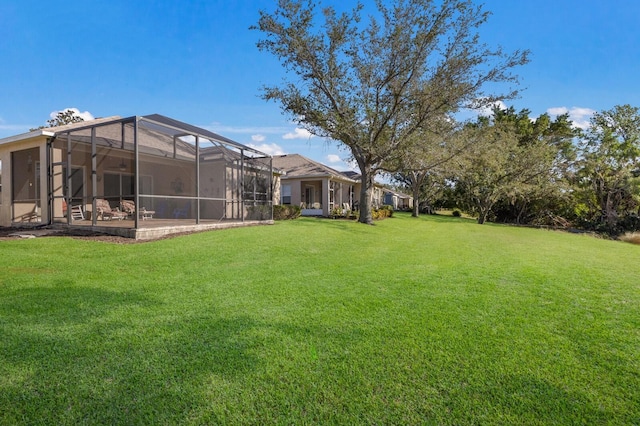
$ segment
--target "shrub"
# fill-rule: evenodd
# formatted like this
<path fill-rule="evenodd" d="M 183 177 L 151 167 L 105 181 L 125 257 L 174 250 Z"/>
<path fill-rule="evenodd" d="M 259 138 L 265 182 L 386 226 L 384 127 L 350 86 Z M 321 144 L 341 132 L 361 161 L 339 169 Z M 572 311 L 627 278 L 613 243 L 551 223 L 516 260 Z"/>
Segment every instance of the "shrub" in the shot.
<path fill-rule="evenodd" d="M 249 206 L 247 209 L 248 214 L 247 215 L 248 220 L 272 220 L 272 209 L 270 205 L 256 205 L 254 206 Z"/>
<path fill-rule="evenodd" d="M 461 212 L 458 210 L 453 210 L 452 212 L 452 216 L 457 217 L 461 217 Z"/>
<path fill-rule="evenodd" d="M 372 209 L 372 219 L 375 220 L 379 220 L 394 216 L 393 215 L 393 210 L 391 206 L 384 206 L 378 209 Z"/>
<path fill-rule="evenodd" d="M 340 206 L 335 206 L 331 211 L 331 216 L 335 218 L 338 217 L 346 216 L 346 214 Z"/>
<path fill-rule="evenodd" d="M 298 218 L 301 214 L 301 208 L 296 205 L 273 205 L 273 220 L 285 220 Z"/>

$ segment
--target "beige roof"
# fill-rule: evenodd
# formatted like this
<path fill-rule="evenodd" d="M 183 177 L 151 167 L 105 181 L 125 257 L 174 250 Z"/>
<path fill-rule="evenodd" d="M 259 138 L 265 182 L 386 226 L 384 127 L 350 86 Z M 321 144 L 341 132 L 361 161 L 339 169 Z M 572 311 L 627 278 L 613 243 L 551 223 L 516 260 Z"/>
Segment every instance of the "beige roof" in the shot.
<path fill-rule="evenodd" d="M 120 119 L 120 116 L 109 116 L 111 117 L 98 118 L 93 120 L 83 121 L 78 122 L 65 125 L 40 129 L 38 130 L 46 131 L 54 133 L 59 132 L 70 130 L 77 128 L 84 127 L 91 125 L 99 124 L 111 121 Z"/>
<path fill-rule="evenodd" d="M 354 180 L 347 177 L 342 173 L 332 168 L 310 159 L 298 154 L 287 154 L 273 157 L 273 167 L 286 172 L 282 179 L 293 178 L 322 178 L 326 177 L 349 182 L 355 182 Z"/>
<path fill-rule="evenodd" d="M 98 124 L 119 119 L 119 116 L 112 116 L 110 117 L 100 118 L 92 120 L 73 123 L 61 126 L 44 128 L 0 139 L 0 144 L 15 142 L 41 136 L 54 136 L 56 132 L 64 131 L 84 127 L 88 125 Z"/>

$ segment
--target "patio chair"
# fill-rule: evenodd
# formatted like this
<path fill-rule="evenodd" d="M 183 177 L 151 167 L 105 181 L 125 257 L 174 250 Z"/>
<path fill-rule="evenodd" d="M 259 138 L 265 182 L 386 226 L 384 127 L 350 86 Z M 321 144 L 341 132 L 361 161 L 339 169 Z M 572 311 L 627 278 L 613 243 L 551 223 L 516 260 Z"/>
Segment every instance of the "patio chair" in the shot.
<path fill-rule="evenodd" d="M 351 210 L 349 203 L 342 203 L 342 215 L 346 217 L 350 216 Z"/>
<path fill-rule="evenodd" d="M 120 210 L 128 215 L 132 217 L 134 217 L 136 210 L 134 201 L 128 200 L 123 200 L 121 201 L 120 202 Z"/>
<path fill-rule="evenodd" d="M 72 220 L 83 220 L 85 219 L 83 210 L 81 205 L 75 205 L 71 207 L 71 216 Z"/>
<path fill-rule="evenodd" d="M 136 213 L 136 209 L 134 201 L 130 200 L 122 200 L 120 203 L 120 209 L 128 215 L 134 217 Z M 146 209 L 146 207 L 142 207 L 139 212 L 141 220 L 152 219 L 156 211 Z"/>
<path fill-rule="evenodd" d="M 96 199 L 96 209 L 98 214 L 97 218 L 103 220 L 110 220 L 115 219 L 120 220 L 124 219 L 128 216 L 127 213 L 119 211 L 118 209 L 112 209 L 108 201 L 104 199 Z"/>

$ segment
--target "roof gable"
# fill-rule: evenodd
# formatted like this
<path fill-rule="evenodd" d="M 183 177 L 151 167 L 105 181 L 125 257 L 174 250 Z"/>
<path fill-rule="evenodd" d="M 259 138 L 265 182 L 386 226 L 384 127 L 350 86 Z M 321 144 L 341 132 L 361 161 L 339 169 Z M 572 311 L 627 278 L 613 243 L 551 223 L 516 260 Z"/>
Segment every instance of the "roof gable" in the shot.
<path fill-rule="evenodd" d="M 303 156 L 298 154 L 287 154 L 273 157 L 273 167 L 282 170 L 286 173 L 286 178 L 297 178 L 308 177 L 321 178 L 326 177 L 348 181 L 354 181 L 342 173 L 332 168 Z"/>

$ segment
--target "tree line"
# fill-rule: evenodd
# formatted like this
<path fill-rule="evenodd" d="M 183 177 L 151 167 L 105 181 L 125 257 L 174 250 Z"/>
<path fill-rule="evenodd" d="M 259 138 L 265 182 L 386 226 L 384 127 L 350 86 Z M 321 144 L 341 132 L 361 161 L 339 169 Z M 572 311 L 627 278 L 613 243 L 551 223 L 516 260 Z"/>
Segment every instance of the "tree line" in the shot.
<path fill-rule="evenodd" d="M 575 128 L 566 113 L 553 119 L 546 113 L 534 119 L 528 110 L 517 111 L 512 107 L 505 109 L 494 108 L 492 116 L 482 116 L 473 122 L 450 126 L 447 132 L 423 135 L 423 141 L 416 141 L 407 161 L 400 164 L 394 177 L 412 191 L 416 206 L 413 214 L 417 217 L 421 209 L 428 211 L 436 207 L 458 208 L 477 217 L 478 223 L 491 221 L 531 225 L 574 227 L 617 235 L 627 231 L 640 231 L 640 112 L 638 107 L 620 105 L 594 114 L 587 129 Z M 448 158 L 443 162 L 433 162 L 433 158 Z"/>

